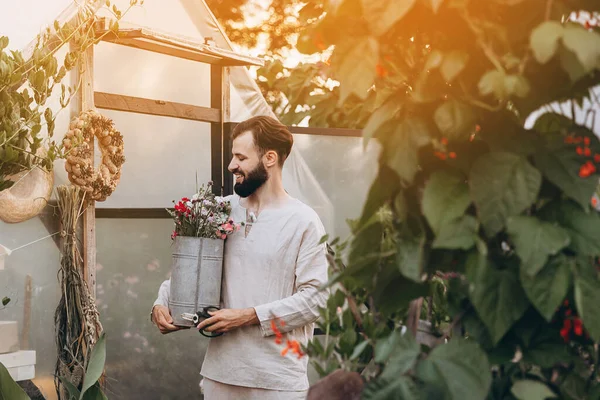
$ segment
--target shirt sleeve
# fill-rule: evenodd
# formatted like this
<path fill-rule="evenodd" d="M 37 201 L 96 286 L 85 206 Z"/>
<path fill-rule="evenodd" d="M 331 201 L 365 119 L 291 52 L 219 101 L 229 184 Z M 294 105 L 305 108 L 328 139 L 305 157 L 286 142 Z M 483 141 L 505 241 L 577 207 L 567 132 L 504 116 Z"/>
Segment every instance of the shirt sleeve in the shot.
<path fill-rule="evenodd" d="M 275 319 L 284 323 L 278 325 L 278 329 L 282 332 L 287 332 L 315 322 L 319 317 L 319 308 L 325 307 L 330 290 L 321 288 L 327 283 L 328 266 L 326 244 L 319 242 L 326 232 L 316 214 L 303 233 L 295 268 L 296 284 L 296 293 L 289 297 L 254 307 L 258 318 L 263 336 L 269 336 L 274 334 L 270 323 Z"/>
<path fill-rule="evenodd" d="M 170 278 L 169 280 L 165 280 L 161 285 L 158 292 L 158 296 L 153 305 L 153 307 L 156 305 L 161 305 L 167 307 L 169 306 L 169 302 L 170 282 Z"/>

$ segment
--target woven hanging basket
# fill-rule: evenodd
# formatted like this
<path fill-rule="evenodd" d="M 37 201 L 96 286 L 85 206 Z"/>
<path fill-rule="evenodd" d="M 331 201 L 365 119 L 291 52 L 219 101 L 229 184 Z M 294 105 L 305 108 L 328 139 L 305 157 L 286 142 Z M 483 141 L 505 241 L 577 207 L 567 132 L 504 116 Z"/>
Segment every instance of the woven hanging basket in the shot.
<path fill-rule="evenodd" d="M 34 167 L 30 170 L 23 171 L 10 177 L 10 179 L 16 182 L 13 186 L 7 189 L 0 191 L 0 220 L 9 223 L 17 223 L 25 221 L 39 214 L 47 204 L 52 192 L 54 180 L 54 174 L 52 170 L 50 172 L 38 167 Z"/>

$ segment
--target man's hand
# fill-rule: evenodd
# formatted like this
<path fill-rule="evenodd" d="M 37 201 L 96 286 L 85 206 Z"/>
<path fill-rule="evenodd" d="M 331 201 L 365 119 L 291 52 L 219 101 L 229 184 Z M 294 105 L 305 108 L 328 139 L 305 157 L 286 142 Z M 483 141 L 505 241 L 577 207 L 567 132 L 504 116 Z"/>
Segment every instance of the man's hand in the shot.
<path fill-rule="evenodd" d="M 224 333 L 243 326 L 258 324 L 259 321 L 254 308 L 248 308 L 244 309 L 225 309 L 208 312 L 211 316 L 200 323 L 197 328 L 205 332 Z"/>
<path fill-rule="evenodd" d="M 152 320 L 156 325 L 159 329 L 162 334 L 167 334 L 171 332 L 177 331 L 181 329 L 186 329 L 188 328 L 179 327 L 172 324 L 173 322 L 169 309 L 166 307 L 161 305 L 157 305 L 153 307 L 152 314 Z"/>

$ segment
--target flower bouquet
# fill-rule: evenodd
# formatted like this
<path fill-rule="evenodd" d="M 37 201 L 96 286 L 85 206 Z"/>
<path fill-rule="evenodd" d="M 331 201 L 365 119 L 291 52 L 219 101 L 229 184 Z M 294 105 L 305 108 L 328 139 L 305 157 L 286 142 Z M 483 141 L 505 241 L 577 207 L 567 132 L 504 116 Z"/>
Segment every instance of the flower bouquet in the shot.
<path fill-rule="evenodd" d="M 174 325 L 188 327 L 197 325 L 201 319 L 209 317 L 208 311 L 219 309 L 220 304 L 221 284 L 223 264 L 224 240 L 239 229 L 242 224 L 236 224 L 231 217 L 231 204 L 226 200 L 213 194 L 211 190 L 212 184 L 210 181 L 207 186 L 203 185 L 190 199 L 185 197 L 175 204 L 174 209 L 167 209 L 174 221 L 175 227 L 171 237 L 173 241 L 169 305 Z"/>

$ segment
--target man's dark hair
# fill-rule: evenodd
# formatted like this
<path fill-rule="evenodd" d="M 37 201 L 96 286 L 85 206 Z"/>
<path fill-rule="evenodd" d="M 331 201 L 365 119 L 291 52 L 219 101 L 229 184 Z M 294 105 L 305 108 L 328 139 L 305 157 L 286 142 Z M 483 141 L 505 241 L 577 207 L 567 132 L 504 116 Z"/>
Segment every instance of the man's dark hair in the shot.
<path fill-rule="evenodd" d="M 285 162 L 291 151 L 293 143 L 293 137 L 287 127 L 274 118 L 267 116 L 256 116 L 237 124 L 233 130 L 231 136 L 232 141 L 245 132 L 249 131 L 252 132 L 254 143 L 262 156 L 266 151 L 273 150 L 278 154 L 280 167 Z"/>

